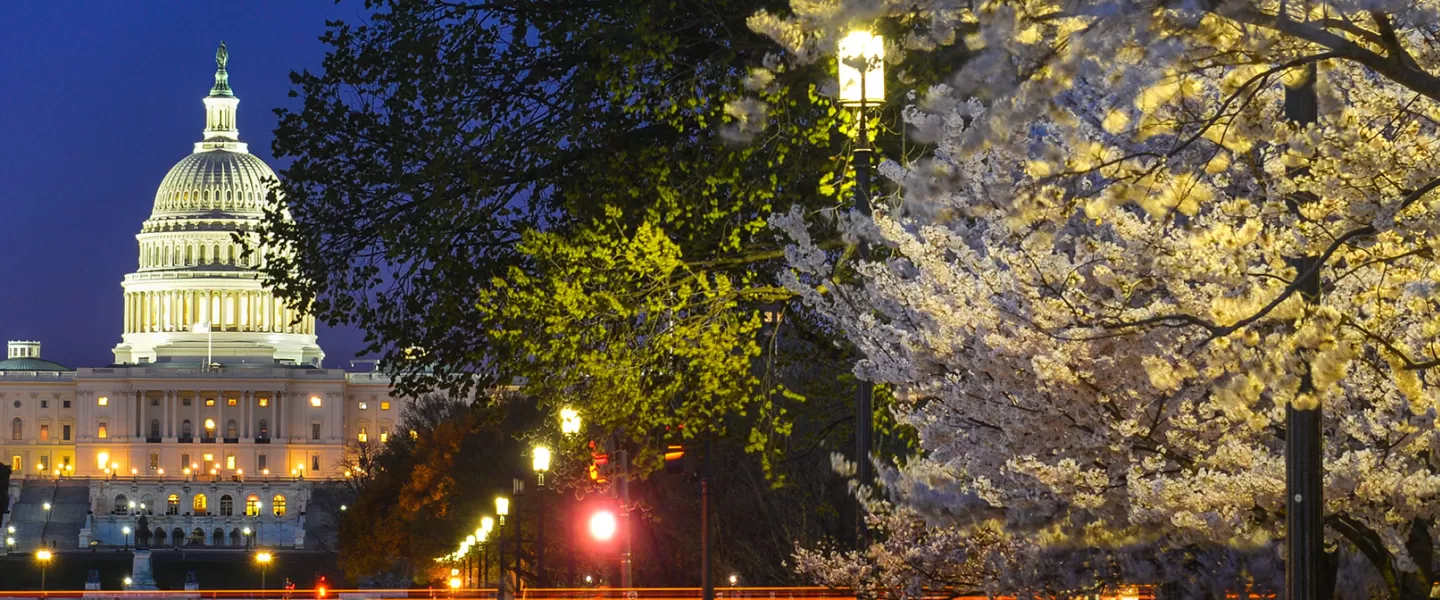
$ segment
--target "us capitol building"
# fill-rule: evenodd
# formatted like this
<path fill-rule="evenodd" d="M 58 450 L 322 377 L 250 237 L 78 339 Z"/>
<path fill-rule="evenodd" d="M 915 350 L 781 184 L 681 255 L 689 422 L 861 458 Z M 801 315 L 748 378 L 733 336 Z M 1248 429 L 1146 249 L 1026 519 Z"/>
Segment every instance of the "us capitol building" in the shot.
<path fill-rule="evenodd" d="M 8 545 L 18 550 L 53 544 L 60 549 L 134 543 L 139 516 L 145 515 L 151 547 L 240 547 L 259 545 L 304 548 L 307 536 L 306 510 L 317 482 L 343 478 L 347 448 L 366 442 L 384 443 L 400 419 L 405 402 L 391 396 L 390 381 L 382 375 L 323 368 L 313 318 L 279 300 L 261 285 L 257 269 L 265 253 L 245 257 L 231 234 L 251 235 L 261 218 L 272 170 L 240 141 L 236 121 L 239 101 L 228 84 L 226 47 L 221 43 L 213 88 L 205 99 L 204 138 L 164 176 L 138 235 L 138 266 L 123 279 L 121 340 L 113 349 L 115 364 L 97 368 L 72 368 L 43 359 L 39 341 L 11 341 L 0 365 L 0 459 L 13 469 L 8 492 L 10 511 L 2 516 Z"/>

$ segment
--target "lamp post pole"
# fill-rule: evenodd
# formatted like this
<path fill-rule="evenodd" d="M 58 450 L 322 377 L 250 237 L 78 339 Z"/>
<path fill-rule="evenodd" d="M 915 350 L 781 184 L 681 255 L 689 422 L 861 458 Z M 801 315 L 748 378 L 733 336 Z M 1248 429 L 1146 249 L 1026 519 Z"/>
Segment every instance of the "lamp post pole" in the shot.
<path fill-rule="evenodd" d="M 705 444 L 705 450 L 702 459 L 700 487 L 701 485 L 701 527 L 700 538 L 702 558 L 701 565 L 702 600 L 714 600 L 714 589 L 712 575 L 710 539 L 709 479 L 711 475 L 711 457 L 713 450 L 711 439 L 707 437 Z"/>
<path fill-rule="evenodd" d="M 1324 509 L 1323 500 L 1322 409 L 1319 404 L 1312 408 L 1297 409 L 1292 403 L 1286 407 L 1286 513 L 1287 526 L 1286 597 L 1292 600 L 1317 600 L 1322 597 Z M 1284 117 L 1301 128 L 1318 122 L 1318 104 L 1316 94 L 1316 69 L 1313 62 L 1304 67 L 1303 81 L 1285 88 Z M 1296 280 L 1303 299 L 1307 304 L 1318 304 L 1322 288 L 1316 256 L 1309 256 L 1291 260 L 1302 279 Z M 1297 214 L 1301 205 L 1315 199 L 1303 192 L 1286 201 Z M 1300 394 L 1306 395 L 1314 391 L 1309 370 L 1311 366 L 1305 359 L 1307 372 L 1301 380 Z M 1303 169 L 1294 169 L 1286 175 L 1294 176 L 1303 175 Z"/>

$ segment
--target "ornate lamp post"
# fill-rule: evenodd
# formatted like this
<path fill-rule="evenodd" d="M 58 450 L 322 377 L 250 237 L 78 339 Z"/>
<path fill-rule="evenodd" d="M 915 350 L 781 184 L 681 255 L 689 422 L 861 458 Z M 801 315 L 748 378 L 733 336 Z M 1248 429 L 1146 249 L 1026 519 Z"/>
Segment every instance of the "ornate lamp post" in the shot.
<path fill-rule="evenodd" d="M 539 587 L 543 588 L 548 587 L 548 580 L 544 567 L 544 497 L 545 473 L 549 470 L 551 461 L 551 452 L 549 448 L 544 446 L 537 446 L 532 449 L 532 468 L 536 472 L 538 489 L 536 495 L 537 517 L 536 566 Z"/>
<path fill-rule="evenodd" d="M 507 579 L 505 573 L 506 563 L 504 549 L 504 540 L 505 518 L 509 513 L 509 499 L 503 496 L 499 496 L 495 498 L 496 512 L 498 516 L 497 549 L 497 567 L 498 571 L 497 592 L 497 600 L 506 600 Z"/>
<path fill-rule="evenodd" d="M 481 576 L 482 587 L 488 586 L 488 548 L 483 542 L 487 540 L 490 534 L 494 529 L 495 525 L 495 521 L 492 517 L 486 516 L 481 518 L 481 526 L 477 537 L 482 541 L 481 550 L 482 553 Z"/>
<path fill-rule="evenodd" d="M 124 526 L 122 529 L 123 538 L 124 542 L 123 541 L 122 551 L 128 551 L 128 538 L 131 532 L 131 528 L 128 526 Z"/>
<path fill-rule="evenodd" d="M 884 42 L 882 37 L 866 30 L 855 30 L 842 39 L 838 45 L 838 70 L 840 89 L 840 104 L 857 109 L 858 137 L 854 153 L 856 180 L 854 204 L 855 210 L 865 215 L 871 214 L 870 194 L 871 154 L 867 124 L 867 109 L 884 103 L 884 81 L 883 64 Z M 872 446 L 873 424 L 872 419 L 873 383 L 861 380 L 856 387 L 856 445 L 854 459 L 857 466 L 857 476 L 861 485 L 869 485 L 872 477 L 869 455 Z M 865 535 L 863 509 L 856 499 L 856 535 L 857 547 Z M 861 255 L 867 256 L 866 247 L 861 243 Z"/>

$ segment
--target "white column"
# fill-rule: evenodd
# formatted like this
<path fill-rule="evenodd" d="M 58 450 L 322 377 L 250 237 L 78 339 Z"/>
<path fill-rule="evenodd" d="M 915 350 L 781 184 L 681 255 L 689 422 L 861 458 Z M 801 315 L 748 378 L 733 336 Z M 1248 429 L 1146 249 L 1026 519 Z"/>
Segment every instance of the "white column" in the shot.
<path fill-rule="evenodd" d="M 166 438 L 172 437 L 172 428 L 170 424 L 170 403 L 173 396 L 174 392 L 170 390 L 166 390 L 163 394 L 161 403 L 162 415 L 162 424 L 161 431 L 162 441 Z"/>
<path fill-rule="evenodd" d="M 247 390 L 242 393 L 241 404 L 242 434 L 244 438 L 248 439 L 252 437 L 250 431 L 253 411 L 251 407 L 254 395 L 252 391 Z"/>
<path fill-rule="evenodd" d="M 140 392 L 139 421 L 139 434 L 137 437 L 143 438 L 148 436 L 148 419 L 146 418 L 148 407 L 148 398 L 145 392 Z"/>

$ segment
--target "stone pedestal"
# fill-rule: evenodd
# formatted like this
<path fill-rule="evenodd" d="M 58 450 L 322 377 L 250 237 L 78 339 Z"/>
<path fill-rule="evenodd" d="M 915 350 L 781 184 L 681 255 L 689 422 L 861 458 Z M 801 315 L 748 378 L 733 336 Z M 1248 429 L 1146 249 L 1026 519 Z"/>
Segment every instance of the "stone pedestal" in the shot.
<path fill-rule="evenodd" d="M 131 576 L 132 581 L 128 590 L 158 590 L 154 578 L 151 563 L 151 552 L 147 550 L 138 550 L 134 552 Z"/>

